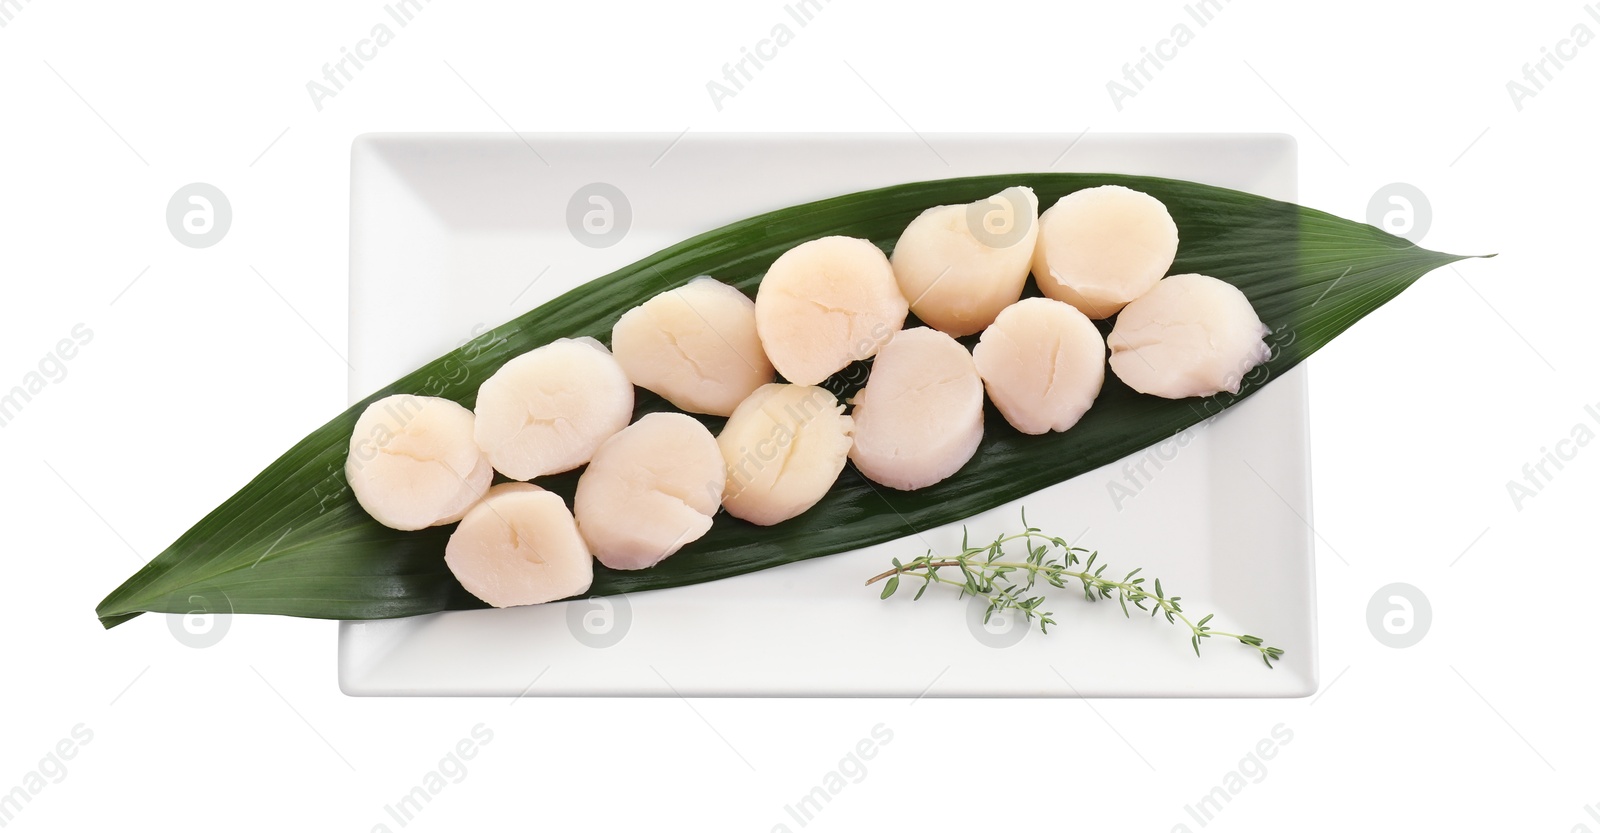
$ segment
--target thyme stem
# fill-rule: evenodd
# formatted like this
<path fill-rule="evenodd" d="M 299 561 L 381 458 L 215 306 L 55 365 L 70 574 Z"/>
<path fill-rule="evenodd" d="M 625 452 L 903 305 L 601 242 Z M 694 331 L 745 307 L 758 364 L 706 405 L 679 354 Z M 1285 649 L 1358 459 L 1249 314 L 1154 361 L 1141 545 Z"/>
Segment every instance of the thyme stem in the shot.
<path fill-rule="evenodd" d="M 1017 610 L 1028 620 L 1038 619 L 1043 633 L 1055 622 L 1050 612 L 1039 609 L 1045 597 L 1026 595 L 1041 580 L 1059 589 L 1071 582 L 1080 584 L 1087 601 L 1116 598 L 1126 615 L 1130 617 L 1129 604 L 1190 628 L 1190 641 L 1198 657 L 1202 639 L 1221 636 L 1257 650 L 1267 667 L 1284 654 L 1282 649 L 1266 645 L 1263 639 L 1252 635 L 1215 630 L 1207 625 L 1212 615 L 1193 621 L 1182 611 L 1180 595 L 1167 596 L 1158 578 L 1148 590 L 1137 568 L 1119 580 L 1104 577 L 1107 565 L 1095 566 L 1099 553 L 1073 546 L 1060 537 L 1043 534 L 1039 529 L 1028 526 L 1023 512 L 1024 532 L 1002 535 L 982 546 L 969 546 L 964 531 L 961 554 L 936 558 L 932 552 L 904 563 L 894 558 L 892 568 L 866 580 L 866 586 L 889 580 L 880 597 L 886 599 L 896 593 L 901 577 L 922 578 L 923 582 L 914 597 L 919 600 L 927 587 L 936 583 L 959 587 L 962 595 L 984 596 L 990 602 L 983 621 L 1002 610 Z M 1026 541 L 1028 555 L 1024 561 L 1002 560 L 1007 543 Z M 941 568 L 960 570 L 960 580 L 938 574 Z M 1007 577 L 1015 572 L 1021 586 Z"/>

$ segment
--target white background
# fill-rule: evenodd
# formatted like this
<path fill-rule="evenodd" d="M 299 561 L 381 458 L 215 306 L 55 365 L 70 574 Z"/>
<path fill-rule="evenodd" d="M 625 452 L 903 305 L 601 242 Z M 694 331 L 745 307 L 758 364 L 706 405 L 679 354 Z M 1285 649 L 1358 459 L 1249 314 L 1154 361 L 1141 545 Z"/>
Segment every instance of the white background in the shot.
<path fill-rule="evenodd" d="M 1045 3 L 960 11 L 835 0 L 798 28 L 777 3 L 669 4 L 428 4 L 319 112 L 305 85 L 388 16 L 373 4 L 74 4 L 20 1 L 0 13 L 0 270 L 0 390 L 18 383 L 80 322 L 94 333 L 68 370 L 0 429 L 6 547 L 0 793 L 42 768 L 52 777 L 5 829 L 177 826 L 400 830 L 386 812 L 480 723 L 493 738 L 406 829 L 457 830 L 503 822 L 522 827 L 801 829 L 784 808 L 814 788 L 880 723 L 893 737 L 808 825 L 816 830 L 1084 823 L 1092 828 L 1201 829 L 1187 812 L 1280 724 L 1292 737 L 1206 825 L 1218 831 L 1355 826 L 1600 831 L 1600 773 L 1593 751 L 1593 516 L 1600 452 L 1583 446 L 1537 495 L 1514 505 L 1506 485 L 1573 431 L 1600 396 L 1593 354 L 1593 113 L 1600 45 L 1581 46 L 1519 110 L 1506 85 L 1581 24 L 1600 34 L 1600 21 L 1578 3 L 1522 4 L 1491 16 L 1379 3 L 1302 6 L 1235 0 L 1201 27 L 1176 3 L 1098 7 L 1091 18 Z M 1285 131 L 1300 138 L 1302 202 L 1356 220 L 1388 182 L 1415 184 L 1432 205 L 1427 247 L 1501 256 L 1436 272 L 1311 360 L 1322 691 L 1293 701 L 382 700 L 344 698 L 335 685 L 333 623 L 241 617 L 213 648 L 188 647 L 155 615 L 104 633 L 91 612 L 98 599 L 297 439 L 345 406 L 345 366 L 329 347 L 345 343 L 349 143 L 364 131 L 523 130 Z M 181 247 L 165 226 L 167 198 L 195 180 L 219 186 L 234 206 L 233 228 L 211 249 Z M 1410 582 L 1432 601 L 1432 628 L 1414 648 L 1387 648 L 1367 629 L 1367 602 L 1381 585 Z M 795 36 L 737 95 L 714 106 L 705 84 L 785 20 Z M 1119 109 L 1106 84 L 1185 21 L 1194 37 Z M 63 765 L 46 759 L 79 724 L 94 735 Z"/>

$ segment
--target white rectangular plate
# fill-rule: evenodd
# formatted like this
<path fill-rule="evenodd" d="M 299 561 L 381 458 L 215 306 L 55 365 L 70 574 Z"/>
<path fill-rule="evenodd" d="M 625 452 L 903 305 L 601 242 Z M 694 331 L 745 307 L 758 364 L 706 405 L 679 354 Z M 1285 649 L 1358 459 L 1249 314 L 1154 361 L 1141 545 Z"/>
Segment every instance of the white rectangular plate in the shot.
<path fill-rule="evenodd" d="M 928 529 L 903 540 L 693 587 L 517 609 L 470 611 L 340 625 L 340 685 L 355 695 L 906 696 L 1305 696 L 1317 688 L 1306 381 L 1298 368 L 1215 420 L 1164 445 L 966 521 L 976 540 L 1016 529 L 1022 504 L 1032 524 L 1101 552 L 1113 571 L 1142 567 L 1197 615 L 1215 613 L 1214 628 L 1262 635 L 1288 652 L 1272 671 L 1250 649 L 1214 638 L 1196 659 L 1185 628 L 1147 617 L 1126 621 L 1114 601 L 1092 604 L 1070 591 L 1055 591 L 1049 605 L 1060 625 L 1048 635 L 997 620 L 983 627 L 967 603 L 938 587 L 914 604 L 907 591 L 886 602 L 862 582 L 899 557 L 957 549 L 961 525 Z M 1294 201 L 1296 145 L 1286 136 L 948 135 L 407 135 L 362 135 L 352 146 L 350 392 L 353 402 L 473 336 L 582 283 L 688 237 L 756 213 L 852 191 L 933 178 L 1053 170 L 1147 174 L 1194 180 Z M 610 246 L 587 245 L 568 223 L 585 215 L 603 229 L 607 205 L 573 196 L 595 182 L 613 186 L 611 229 L 627 228 Z"/>

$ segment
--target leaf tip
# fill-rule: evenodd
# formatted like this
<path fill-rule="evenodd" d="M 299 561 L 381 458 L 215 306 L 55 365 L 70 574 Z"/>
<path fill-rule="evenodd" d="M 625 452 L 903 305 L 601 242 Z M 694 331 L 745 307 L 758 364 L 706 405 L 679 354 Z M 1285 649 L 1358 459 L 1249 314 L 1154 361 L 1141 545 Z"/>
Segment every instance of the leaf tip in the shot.
<path fill-rule="evenodd" d="M 99 621 L 104 629 L 109 630 L 142 614 L 142 610 L 133 612 L 117 614 L 101 614 L 97 613 Z"/>

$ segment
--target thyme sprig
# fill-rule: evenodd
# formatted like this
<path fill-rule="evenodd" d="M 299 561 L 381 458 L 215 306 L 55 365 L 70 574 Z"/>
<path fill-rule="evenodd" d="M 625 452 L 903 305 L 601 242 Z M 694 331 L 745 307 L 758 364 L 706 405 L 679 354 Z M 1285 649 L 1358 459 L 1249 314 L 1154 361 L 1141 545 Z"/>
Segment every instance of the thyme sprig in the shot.
<path fill-rule="evenodd" d="M 1129 606 L 1189 627 L 1192 647 L 1199 657 L 1201 640 L 1216 637 L 1231 639 L 1257 650 L 1268 668 L 1285 653 L 1282 649 L 1266 645 L 1261 637 L 1215 630 L 1208 625 L 1213 613 L 1193 621 L 1183 611 L 1180 595 L 1167 596 L 1158 577 L 1147 587 L 1138 567 L 1118 580 L 1104 576 L 1109 566 L 1099 560 L 1099 552 L 1076 547 L 1060 537 L 1043 534 L 1040 529 L 1028 525 L 1024 509 L 1022 514 L 1023 532 L 1001 535 L 985 545 L 970 546 L 964 527 L 961 553 L 947 557 L 936 556 L 931 552 L 905 562 L 892 558 L 893 568 L 866 580 L 866 586 L 887 580 L 879 598 L 887 599 L 897 592 L 902 578 L 921 578 L 914 601 L 936 582 L 960 588 L 959 599 L 969 595 L 985 597 L 989 603 L 983 617 L 986 624 L 997 611 L 1015 610 L 1028 621 L 1038 621 L 1041 631 L 1047 633 L 1050 625 L 1058 624 L 1043 607 L 1045 596 L 1031 594 L 1038 581 L 1063 589 L 1070 584 L 1080 585 L 1085 598 L 1091 602 L 1115 597 L 1126 617 L 1132 617 Z M 1019 541 L 1025 542 L 1027 553 L 1023 561 L 1006 560 L 1006 545 Z M 939 572 L 952 568 L 960 573 L 960 579 Z"/>

